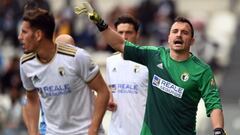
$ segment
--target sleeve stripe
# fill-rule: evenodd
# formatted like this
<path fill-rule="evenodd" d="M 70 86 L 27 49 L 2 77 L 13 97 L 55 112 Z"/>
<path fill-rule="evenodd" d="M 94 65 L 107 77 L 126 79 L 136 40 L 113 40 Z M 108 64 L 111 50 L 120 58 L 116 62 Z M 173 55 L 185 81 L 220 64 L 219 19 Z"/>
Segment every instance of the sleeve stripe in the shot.
<path fill-rule="evenodd" d="M 29 53 L 31 54 L 24 54 L 21 59 L 21 64 L 22 64 L 34 58 L 35 58 L 35 54 L 33 53 Z"/>
<path fill-rule="evenodd" d="M 57 53 L 59 53 L 65 55 L 71 56 L 74 57 L 77 51 L 78 50 L 74 47 L 62 44 L 59 44 L 58 47 Z"/>
<path fill-rule="evenodd" d="M 58 51 L 56 52 L 61 54 L 70 56 L 75 57 L 75 53 L 65 52 L 67 51 L 59 51 L 61 50 Z"/>

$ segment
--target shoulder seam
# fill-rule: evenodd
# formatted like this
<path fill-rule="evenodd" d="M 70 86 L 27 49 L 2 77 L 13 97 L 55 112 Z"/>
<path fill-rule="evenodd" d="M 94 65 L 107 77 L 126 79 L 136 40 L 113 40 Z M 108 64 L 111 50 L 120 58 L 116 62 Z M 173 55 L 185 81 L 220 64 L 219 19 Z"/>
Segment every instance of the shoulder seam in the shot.
<path fill-rule="evenodd" d="M 76 55 L 77 49 L 73 47 L 65 45 L 59 44 L 58 47 L 57 53 L 59 53 L 65 55 L 71 56 L 74 57 Z"/>
<path fill-rule="evenodd" d="M 193 61 L 200 66 L 204 68 L 209 68 L 209 65 L 208 65 L 200 59 L 194 56 Z"/>
<path fill-rule="evenodd" d="M 28 61 L 33 59 L 34 57 L 35 59 L 35 54 L 33 53 L 29 53 L 31 54 L 24 54 L 21 59 L 21 64 L 22 64 Z"/>

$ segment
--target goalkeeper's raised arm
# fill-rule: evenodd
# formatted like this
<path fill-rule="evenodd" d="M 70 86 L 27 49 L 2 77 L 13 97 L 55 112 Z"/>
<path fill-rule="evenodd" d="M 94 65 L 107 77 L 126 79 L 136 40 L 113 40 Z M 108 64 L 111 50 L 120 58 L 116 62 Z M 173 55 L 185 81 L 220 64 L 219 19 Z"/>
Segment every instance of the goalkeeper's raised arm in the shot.
<path fill-rule="evenodd" d="M 88 2 L 84 2 L 79 5 L 79 6 L 75 8 L 75 13 L 79 15 L 82 14 L 86 14 L 92 22 L 94 22 L 99 30 L 102 34 L 105 40 L 111 47 L 117 51 L 122 52 L 123 54 L 124 50 L 124 39 L 116 32 L 110 27 L 104 21 L 101 17 L 91 6 Z"/>

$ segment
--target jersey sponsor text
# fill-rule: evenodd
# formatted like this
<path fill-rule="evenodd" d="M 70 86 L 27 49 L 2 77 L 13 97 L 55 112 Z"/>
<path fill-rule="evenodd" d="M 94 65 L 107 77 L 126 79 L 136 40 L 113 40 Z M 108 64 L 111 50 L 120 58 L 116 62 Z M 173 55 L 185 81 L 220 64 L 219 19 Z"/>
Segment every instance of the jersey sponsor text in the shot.
<path fill-rule="evenodd" d="M 174 84 L 161 78 L 156 75 L 155 74 L 152 81 L 152 85 L 163 91 L 176 97 L 181 98 L 183 94 L 184 90 L 184 88 L 182 88 L 178 86 L 177 86 Z"/>
<path fill-rule="evenodd" d="M 110 85 L 109 85 L 112 90 L 112 93 L 128 93 L 137 94 L 138 92 L 138 85 L 134 84 L 112 84 Z"/>
<path fill-rule="evenodd" d="M 65 95 L 69 93 L 71 93 L 70 85 L 69 84 L 65 84 L 63 85 L 54 85 L 46 86 L 38 88 L 39 92 L 43 97 L 50 96 L 54 96 Z"/>

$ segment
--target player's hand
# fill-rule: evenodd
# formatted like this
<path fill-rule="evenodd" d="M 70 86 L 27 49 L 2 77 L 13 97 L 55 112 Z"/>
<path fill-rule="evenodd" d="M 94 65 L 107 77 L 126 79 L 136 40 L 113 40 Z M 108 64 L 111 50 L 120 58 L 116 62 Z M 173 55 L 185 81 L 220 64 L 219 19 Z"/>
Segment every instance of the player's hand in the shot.
<path fill-rule="evenodd" d="M 99 14 L 95 11 L 94 10 L 90 4 L 91 3 L 86 2 L 82 2 L 78 5 L 80 6 L 75 7 L 75 11 L 74 11 L 77 15 L 86 14 L 89 18 L 89 19 L 95 23 L 95 24 L 101 21 L 102 20 Z"/>
<path fill-rule="evenodd" d="M 226 135 L 226 134 L 223 128 L 218 128 L 214 129 L 214 135 Z"/>
<path fill-rule="evenodd" d="M 89 16 L 89 14 L 93 13 L 93 9 L 91 5 L 87 2 L 82 2 L 76 7 L 75 7 L 74 11 L 77 15 L 84 14 L 85 14 Z"/>
<path fill-rule="evenodd" d="M 89 18 L 90 20 L 94 22 L 97 26 L 99 30 L 99 31 L 103 31 L 108 28 L 108 26 L 101 17 L 92 7 L 88 2 L 81 2 L 77 7 L 76 6 L 74 11 L 77 15 L 86 14 Z"/>
<path fill-rule="evenodd" d="M 115 102 L 111 101 L 110 100 L 107 107 L 107 111 L 108 110 L 113 112 L 116 111 L 117 107 L 117 104 Z"/>
<path fill-rule="evenodd" d="M 98 134 L 97 130 L 93 130 L 89 129 L 88 134 L 89 135 L 98 135 Z"/>

